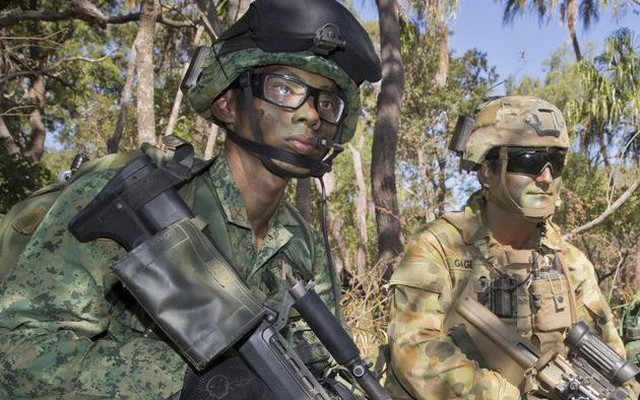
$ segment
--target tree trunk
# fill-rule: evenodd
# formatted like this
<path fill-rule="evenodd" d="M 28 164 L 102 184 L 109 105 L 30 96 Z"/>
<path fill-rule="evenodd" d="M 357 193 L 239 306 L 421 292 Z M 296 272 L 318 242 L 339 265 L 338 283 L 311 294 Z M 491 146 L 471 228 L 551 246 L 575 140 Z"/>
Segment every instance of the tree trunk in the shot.
<path fill-rule="evenodd" d="M 340 215 L 332 215 L 329 222 L 329 231 L 332 241 L 337 248 L 337 254 L 333 253 L 334 257 L 336 272 L 342 279 L 342 285 L 353 286 L 352 277 L 354 274 L 353 268 L 349 259 L 349 252 L 347 246 L 346 247 L 347 240 L 344 236 L 344 218 Z"/>
<path fill-rule="evenodd" d="M 20 153 L 20 149 L 15 142 L 4 120 L 4 117 L 0 115 L 0 141 L 5 149 L 8 155 L 12 156 Z"/>
<path fill-rule="evenodd" d="M 147 142 L 155 144 L 156 142 L 154 104 L 154 80 L 153 53 L 155 22 L 158 7 L 157 0 L 141 0 L 141 13 L 139 29 L 135 42 L 137 47 L 136 68 L 138 80 L 137 94 L 137 115 L 138 145 Z"/>
<path fill-rule="evenodd" d="M 134 82 L 136 64 L 135 62 L 137 55 L 135 40 L 131 48 L 131 52 L 127 67 L 127 73 L 121 99 L 121 108 L 113 135 L 107 140 L 107 150 L 109 154 L 112 154 L 118 152 L 126 118 L 130 104 L 133 91 L 133 80 Z"/>
<path fill-rule="evenodd" d="M 39 161 L 44 151 L 44 146 L 46 134 L 46 130 L 44 124 L 45 85 L 43 75 L 35 75 L 31 80 L 27 93 L 27 97 L 33 100 L 34 107 L 29 116 L 29 123 L 31 130 L 31 134 L 29 143 L 24 154 L 29 159 L 33 161 Z"/>
<path fill-rule="evenodd" d="M 303 178 L 297 179 L 296 196 L 296 206 L 298 210 L 306 221 L 309 222 L 311 221 L 311 185 L 310 178 Z"/>
<path fill-rule="evenodd" d="M 216 141 L 217 136 L 219 132 L 219 128 L 216 124 L 200 119 L 207 127 L 205 130 L 207 139 L 205 147 L 204 155 L 204 159 L 207 160 L 211 159 L 213 156 L 213 152 Z"/>
<path fill-rule="evenodd" d="M 377 112 L 372 149 L 371 173 L 373 202 L 376 208 L 376 220 L 378 232 L 378 265 L 383 269 L 382 280 L 387 281 L 393 271 L 394 265 L 402 251 L 400 224 L 395 177 L 395 156 L 397 147 L 399 120 L 403 89 L 403 67 L 400 49 L 400 29 L 395 0 L 377 0 L 379 19 L 381 47 L 382 77 L 380 92 L 378 96 Z"/>
<path fill-rule="evenodd" d="M 578 15 L 578 7 L 577 0 L 567 0 L 567 25 L 569 32 L 575 55 L 578 62 L 582 60 L 581 52 L 577 36 L 576 27 L 576 23 Z"/>
<path fill-rule="evenodd" d="M 439 40 L 439 56 L 438 67 L 432 82 L 431 89 L 445 87 L 448 76 L 449 68 L 449 57 L 448 40 L 449 30 L 446 21 L 444 0 L 438 0 L 435 5 L 432 11 L 431 20 L 436 26 L 434 32 Z"/>
<path fill-rule="evenodd" d="M 356 146 L 349 144 L 348 147 L 352 154 L 353 164 L 356 180 L 357 193 L 356 212 L 356 224 L 359 235 L 356 261 L 357 263 L 357 280 L 362 283 L 366 275 L 366 247 L 368 239 L 366 225 L 367 203 L 366 183 L 364 177 L 361 155 L 364 143 L 364 135 L 360 134 L 357 140 Z"/>
<path fill-rule="evenodd" d="M 173 104 L 172 108 L 164 134 L 164 136 L 171 135 L 175 127 L 182 102 L 183 96 L 182 90 L 178 86 L 176 93 Z M 192 47 L 195 49 L 199 45 L 204 29 L 203 25 L 199 25 L 197 29 L 192 42 Z M 190 64 L 188 61 L 183 67 L 182 71 L 181 76 L 184 77 L 187 71 Z"/>
<path fill-rule="evenodd" d="M 239 19 L 248 9 L 252 1 L 253 0 L 228 0 L 227 9 L 227 17 L 225 21 L 225 28 L 227 28 Z"/>

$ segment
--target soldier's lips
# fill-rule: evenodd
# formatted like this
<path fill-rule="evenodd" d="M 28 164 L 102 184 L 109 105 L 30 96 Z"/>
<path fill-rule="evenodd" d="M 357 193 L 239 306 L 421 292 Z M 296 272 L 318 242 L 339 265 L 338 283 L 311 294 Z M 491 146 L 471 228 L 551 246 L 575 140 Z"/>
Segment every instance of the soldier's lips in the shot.
<path fill-rule="evenodd" d="M 314 153 L 316 149 L 316 142 L 315 138 L 311 137 L 303 136 L 297 136 L 295 137 L 289 138 L 286 140 L 290 147 L 296 152 L 303 155 L 310 155 Z"/>
<path fill-rule="evenodd" d="M 554 194 L 551 192 L 537 191 L 527 192 L 528 195 L 537 196 L 551 196 Z"/>

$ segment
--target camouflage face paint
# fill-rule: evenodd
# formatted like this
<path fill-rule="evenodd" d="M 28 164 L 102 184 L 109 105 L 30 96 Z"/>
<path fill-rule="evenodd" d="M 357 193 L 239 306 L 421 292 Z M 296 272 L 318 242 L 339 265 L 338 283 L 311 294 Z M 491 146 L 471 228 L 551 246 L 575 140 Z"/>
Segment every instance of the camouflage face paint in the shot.
<path fill-rule="evenodd" d="M 494 175 L 493 183 L 489 189 L 488 199 L 501 207 L 534 221 L 550 217 L 555 211 L 555 206 L 561 186 L 561 177 L 554 178 L 549 167 L 544 168 L 538 176 L 507 172 L 507 148 L 500 148 L 500 159 L 499 182 L 497 182 L 498 175 Z"/>

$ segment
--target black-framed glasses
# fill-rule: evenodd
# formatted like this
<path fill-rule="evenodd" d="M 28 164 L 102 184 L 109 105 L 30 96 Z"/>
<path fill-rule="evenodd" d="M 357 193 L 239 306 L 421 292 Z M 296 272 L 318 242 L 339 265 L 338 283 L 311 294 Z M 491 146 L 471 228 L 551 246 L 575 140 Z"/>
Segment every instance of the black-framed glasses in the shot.
<path fill-rule="evenodd" d="M 297 109 L 307 100 L 309 96 L 313 97 L 315 107 L 319 117 L 323 120 L 332 124 L 338 124 L 343 116 L 346 106 L 346 102 L 338 93 L 313 87 L 293 76 L 283 74 L 269 73 L 262 73 L 258 74 L 252 74 L 252 81 L 253 95 L 256 97 L 278 106 L 292 110 Z"/>
<path fill-rule="evenodd" d="M 544 149 L 527 149 L 509 150 L 507 154 L 507 165 L 506 169 L 508 172 L 521 173 L 533 176 L 537 176 L 541 174 L 544 169 L 549 165 L 553 178 L 557 177 L 561 174 L 564 167 L 566 155 L 566 150 L 555 148 L 548 148 Z"/>

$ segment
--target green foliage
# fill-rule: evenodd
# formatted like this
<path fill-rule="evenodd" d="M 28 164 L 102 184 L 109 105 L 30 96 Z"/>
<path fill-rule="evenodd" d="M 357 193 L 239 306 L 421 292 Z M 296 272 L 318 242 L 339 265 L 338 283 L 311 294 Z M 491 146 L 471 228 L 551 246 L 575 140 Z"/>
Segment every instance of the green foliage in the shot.
<path fill-rule="evenodd" d="M 403 56 L 406 82 L 402 109 L 397 172 L 402 186 L 399 194 L 404 234 L 411 234 L 418 226 L 435 218 L 449 207 L 456 205 L 451 190 L 467 178 L 456 174 L 457 160 L 447 148 L 458 114 L 469 113 L 490 90 L 498 78 L 494 68 L 490 66 L 485 54 L 475 49 L 466 51 L 459 57 L 450 57 L 449 74 L 445 87 L 434 86 L 433 78 L 438 67 L 438 54 L 440 42 L 437 38 L 421 34 L 411 26 L 403 26 L 403 37 L 413 41 L 403 43 Z"/>
<path fill-rule="evenodd" d="M 607 190 L 608 182 L 605 172 L 600 169 L 590 166 L 588 159 L 584 154 L 578 153 L 571 153 L 568 158 L 567 164 L 563 172 L 563 176 L 562 205 L 554 216 L 554 220 L 567 230 L 571 230 L 596 217 L 605 207 L 605 200 L 602 195 Z"/>
<path fill-rule="evenodd" d="M 10 209 L 12 205 L 21 200 L 41 186 L 41 182 L 50 180 L 51 176 L 50 172 L 39 163 L 35 163 L 19 155 L 13 156 L 9 156 L 4 148 L 0 146 L 0 214 L 4 214 Z"/>
<path fill-rule="evenodd" d="M 640 114 L 640 49 L 637 43 L 637 35 L 628 29 L 624 28 L 617 31 L 607 39 L 603 52 L 593 60 L 584 60 L 577 67 L 580 78 L 580 93 L 568 104 L 568 118 L 570 122 L 580 126 L 579 137 L 582 147 L 600 146 L 599 155 L 606 159 L 610 156 L 602 147 L 609 146 L 618 134 L 622 133 L 625 140 L 629 140 L 637 130 Z M 627 149 L 637 156 L 640 149 L 640 145 L 636 141 Z"/>

